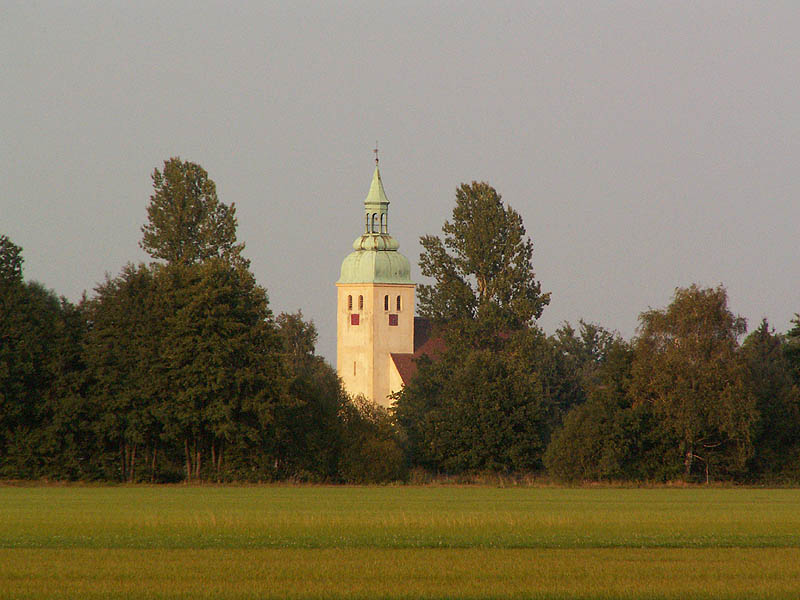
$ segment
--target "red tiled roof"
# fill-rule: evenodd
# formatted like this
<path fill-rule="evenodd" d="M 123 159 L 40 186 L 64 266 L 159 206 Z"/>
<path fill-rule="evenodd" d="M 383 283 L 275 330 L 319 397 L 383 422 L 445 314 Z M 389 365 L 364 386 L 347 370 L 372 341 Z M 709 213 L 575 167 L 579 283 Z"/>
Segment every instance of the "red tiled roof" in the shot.
<path fill-rule="evenodd" d="M 434 332 L 432 323 L 428 320 L 420 317 L 414 317 L 414 353 L 392 353 L 391 357 L 404 383 L 410 382 L 417 370 L 417 365 L 416 361 L 424 355 L 434 358 L 446 349 L 446 342 L 438 332 Z"/>

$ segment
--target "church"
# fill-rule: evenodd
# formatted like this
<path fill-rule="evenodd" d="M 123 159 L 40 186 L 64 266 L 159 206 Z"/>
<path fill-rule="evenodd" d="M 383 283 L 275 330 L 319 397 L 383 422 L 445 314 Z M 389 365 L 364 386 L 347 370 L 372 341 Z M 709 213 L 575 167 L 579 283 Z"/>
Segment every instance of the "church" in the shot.
<path fill-rule="evenodd" d="M 415 371 L 415 358 L 432 350 L 427 344 L 430 340 L 430 326 L 426 321 L 415 317 L 415 284 L 411 281 L 409 260 L 398 251 L 400 245 L 389 233 L 388 211 L 389 203 L 382 182 L 377 158 L 370 188 L 365 200 L 362 233 L 353 243 L 353 251 L 343 261 L 337 286 L 337 371 L 348 393 L 354 396 L 361 395 L 383 406 L 392 404 L 391 394 L 400 390 Z"/>

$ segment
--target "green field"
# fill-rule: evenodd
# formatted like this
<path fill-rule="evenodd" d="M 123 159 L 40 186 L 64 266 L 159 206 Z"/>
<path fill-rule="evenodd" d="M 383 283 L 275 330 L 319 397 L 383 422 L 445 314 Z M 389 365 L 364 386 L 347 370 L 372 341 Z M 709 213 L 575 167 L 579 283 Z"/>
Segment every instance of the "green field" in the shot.
<path fill-rule="evenodd" d="M 0 598 L 693 598 L 800 598 L 800 489 L 570 489 L 539 487 L 184 487 L 5 487 L 0 487 Z"/>

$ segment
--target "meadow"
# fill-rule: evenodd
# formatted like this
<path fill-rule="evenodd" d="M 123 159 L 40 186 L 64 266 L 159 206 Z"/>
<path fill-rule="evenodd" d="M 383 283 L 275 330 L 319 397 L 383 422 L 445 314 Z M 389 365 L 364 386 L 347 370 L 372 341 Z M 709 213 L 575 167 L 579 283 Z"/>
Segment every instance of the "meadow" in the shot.
<path fill-rule="evenodd" d="M 0 598 L 653 598 L 797 598 L 800 594 L 800 490 L 727 488 L 602 488 L 410 486 L 360 487 L 272 486 L 233 487 L 197 486 L 0 486 Z"/>

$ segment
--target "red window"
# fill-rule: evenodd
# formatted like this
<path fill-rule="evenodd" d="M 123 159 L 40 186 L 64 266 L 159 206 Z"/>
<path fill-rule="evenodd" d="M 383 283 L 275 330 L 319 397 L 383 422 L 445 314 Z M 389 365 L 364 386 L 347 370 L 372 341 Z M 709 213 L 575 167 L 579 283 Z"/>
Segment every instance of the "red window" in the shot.
<path fill-rule="evenodd" d="M 359 319 L 360 315 L 356 313 L 350 315 L 351 326 L 352 325 L 359 325 Z"/>
<path fill-rule="evenodd" d="M 389 317 L 389 326 L 398 326 L 398 315 L 396 314 L 390 314 Z"/>

